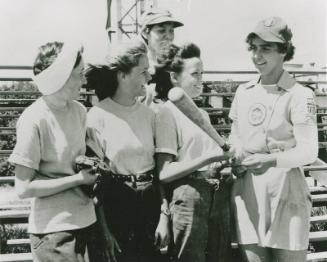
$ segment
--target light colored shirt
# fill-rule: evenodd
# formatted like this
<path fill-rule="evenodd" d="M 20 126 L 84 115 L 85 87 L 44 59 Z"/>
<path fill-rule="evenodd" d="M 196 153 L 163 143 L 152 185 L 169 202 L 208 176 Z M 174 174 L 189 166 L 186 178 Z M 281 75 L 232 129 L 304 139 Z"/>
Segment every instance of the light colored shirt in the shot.
<path fill-rule="evenodd" d="M 215 141 L 206 134 L 201 128 L 196 125 L 181 112 L 174 104 L 168 101 L 163 104 L 157 114 L 156 121 L 156 153 L 167 153 L 175 156 L 177 162 L 186 161 L 191 161 L 199 157 L 213 153 L 218 155 L 223 153 L 221 148 L 217 145 Z M 207 113 L 201 109 L 199 109 L 208 120 L 210 121 Z M 205 170 L 209 168 L 208 166 L 201 169 L 201 170 Z"/>
<path fill-rule="evenodd" d="M 109 164 L 112 171 L 117 174 L 129 175 L 132 174 L 142 174 L 154 168 L 154 120 L 155 116 L 153 111 L 145 105 L 137 101 L 133 106 L 124 106 L 117 103 L 110 98 L 106 98 L 90 109 L 87 115 L 87 143 L 95 152 L 99 157 L 110 160 Z"/>
<path fill-rule="evenodd" d="M 73 167 L 75 158 L 79 155 L 85 155 L 85 140 L 86 128 L 85 124 L 86 114 L 86 109 L 79 103 L 75 101 L 68 103 L 67 107 L 63 109 L 56 108 L 47 104 L 43 98 L 39 98 L 22 113 L 17 123 L 17 143 L 8 161 L 36 170 L 35 179 L 53 179 L 73 175 L 75 174 Z M 75 187 L 47 197 L 35 198 L 32 201 L 31 213 L 29 219 L 29 233 L 46 233 L 77 229 L 87 227 L 96 221 L 93 201 L 83 193 L 79 187 Z"/>
<path fill-rule="evenodd" d="M 262 86 L 258 80 L 252 81 L 239 87 L 235 95 L 230 112 L 230 117 L 234 122 L 231 135 L 231 142 L 233 146 L 240 148 L 244 155 L 256 153 L 272 153 L 276 154 L 277 160 L 277 167 L 296 167 L 308 164 L 315 161 L 318 151 L 318 147 L 315 98 L 313 92 L 297 83 L 285 70 L 276 86 Z M 281 145 L 279 152 L 276 152 L 275 144 Z M 269 143 L 272 139 L 274 143 Z"/>

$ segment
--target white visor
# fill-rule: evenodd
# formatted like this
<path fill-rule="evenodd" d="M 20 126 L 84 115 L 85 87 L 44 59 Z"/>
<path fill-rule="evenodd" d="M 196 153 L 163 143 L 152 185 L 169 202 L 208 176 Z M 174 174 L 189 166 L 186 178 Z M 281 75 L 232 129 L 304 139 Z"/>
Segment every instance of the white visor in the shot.
<path fill-rule="evenodd" d="M 40 92 L 44 95 L 49 95 L 54 93 L 60 90 L 64 85 L 70 76 L 76 61 L 78 52 L 82 50 L 81 44 L 71 43 L 64 43 L 61 51 L 58 55 L 54 62 L 47 68 L 32 78 L 35 84 L 36 84 Z"/>

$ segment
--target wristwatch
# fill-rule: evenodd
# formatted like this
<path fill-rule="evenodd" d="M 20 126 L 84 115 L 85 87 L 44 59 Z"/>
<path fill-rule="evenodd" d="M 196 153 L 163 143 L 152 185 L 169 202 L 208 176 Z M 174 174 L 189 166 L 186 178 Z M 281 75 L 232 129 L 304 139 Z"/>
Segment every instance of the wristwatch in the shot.
<path fill-rule="evenodd" d="M 161 207 L 161 213 L 167 216 L 168 217 L 172 216 L 171 215 L 171 213 L 169 209 L 170 208 L 167 208 Z"/>

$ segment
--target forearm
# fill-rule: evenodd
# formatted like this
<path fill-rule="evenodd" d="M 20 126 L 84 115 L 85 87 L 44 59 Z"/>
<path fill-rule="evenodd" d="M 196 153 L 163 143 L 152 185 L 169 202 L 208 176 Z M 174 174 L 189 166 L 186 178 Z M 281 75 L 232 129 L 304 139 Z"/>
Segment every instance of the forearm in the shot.
<path fill-rule="evenodd" d="M 274 153 L 276 158 L 276 166 L 282 168 L 292 168 L 310 164 L 316 160 L 318 156 L 318 147 L 317 126 L 299 125 L 294 127 L 294 134 L 296 142 L 295 147 L 283 152 Z"/>
<path fill-rule="evenodd" d="M 202 156 L 197 158 L 190 161 L 174 162 L 167 163 L 163 168 L 160 173 L 160 179 L 163 183 L 167 183 L 184 177 L 205 166 L 209 164 L 214 162 L 218 162 L 224 160 L 226 160 L 230 157 L 226 154 L 227 155 L 220 155 L 213 153 L 209 154 L 211 155 Z"/>
<path fill-rule="evenodd" d="M 82 184 L 82 180 L 79 174 L 75 174 L 75 175 L 68 176 L 60 178 L 52 179 L 40 180 L 36 179 L 29 182 L 24 188 L 21 192 L 17 192 L 20 198 L 25 198 L 38 197 L 38 198 L 50 196 L 61 192 L 74 187 L 79 186 Z"/>

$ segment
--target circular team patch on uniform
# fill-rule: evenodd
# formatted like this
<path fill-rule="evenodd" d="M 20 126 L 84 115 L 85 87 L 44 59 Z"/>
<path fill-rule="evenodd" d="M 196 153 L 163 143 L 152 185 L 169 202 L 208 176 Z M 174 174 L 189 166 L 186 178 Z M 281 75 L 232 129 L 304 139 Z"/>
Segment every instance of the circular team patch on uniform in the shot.
<path fill-rule="evenodd" d="M 248 114 L 248 120 L 251 125 L 255 126 L 259 125 L 263 123 L 266 117 L 266 108 L 263 104 L 259 103 L 255 103 L 257 104 L 253 104 L 249 109 Z"/>

